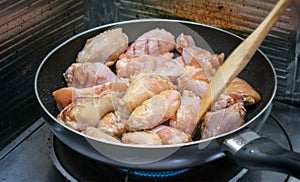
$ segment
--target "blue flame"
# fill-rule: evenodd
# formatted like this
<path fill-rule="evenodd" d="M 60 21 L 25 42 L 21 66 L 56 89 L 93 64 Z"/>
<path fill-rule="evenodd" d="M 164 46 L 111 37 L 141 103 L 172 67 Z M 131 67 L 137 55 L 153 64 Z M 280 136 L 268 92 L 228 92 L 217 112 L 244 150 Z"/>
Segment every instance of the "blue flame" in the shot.
<path fill-rule="evenodd" d="M 163 178 L 175 176 L 186 172 L 190 169 L 189 168 L 177 170 L 165 171 L 144 171 L 134 170 L 130 170 L 122 168 L 121 169 L 121 170 L 127 173 L 128 171 L 131 174 L 144 177 L 159 178 Z"/>

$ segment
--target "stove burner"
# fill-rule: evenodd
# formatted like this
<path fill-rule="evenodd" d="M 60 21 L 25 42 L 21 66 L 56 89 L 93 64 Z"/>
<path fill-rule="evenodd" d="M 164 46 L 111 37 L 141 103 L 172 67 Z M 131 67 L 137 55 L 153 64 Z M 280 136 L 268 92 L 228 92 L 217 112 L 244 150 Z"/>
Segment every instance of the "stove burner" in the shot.
<path fill-rule="evenodd" d="M 54 136 L 52 138 L 52 148 L 51 154 L 54 164 L 62 174 L 70 181 L 101 181 L 99 180 L 108 181 L 146 181 L 178 181 L 182 180 L 189 181 L 193 181 L 197 180 L 204 181 L 227 181 L 234 177 L 238 173 L 240 172 L 242 168 L 236 165 L 231 159 L 224 157 L 201 166 L 193 168 L 187 168 L 179 170 L 165 171 L 148 171 L 119 168 L 93 160 L 78 153 L 67 146 Z M 211 171 L 217 171 L 217 174 L 212 174 Z"/>
<path fill-rule="evenodd" d="M 290 177 L 284 174 L 266 171 L 252 171 L 244 169 L 235 164 L 232 160 L 227 157 L 224 157 L 201 166 L 179 170 L 169 171 L 142 171 L 129 169 L 119 168 L 93 160 L 78 153 L 67 146 L 54 136 L 52 134 L 51 156 L 54 164 L 61 173 L 64 176 L 70 181 L 147 181 L 182 181 L 180 180 L 189 181 L 260 181 L 262 178 L 265 181 L 285 181 Z M 285 131 L 275 118 L 271 116 L 267 120 L 258 133 L 264 136 L 271 137 L 283 146 L 287 148 L 291 147 L 289 139 Z"/>
<path fill-rule="evenodd" d="M 164 178 L 171 177 L 182 174 L 190 170 L 190 168 L 183 169 L 179 170 L 165 171 L 144 171 L 134 170 L 130 170 L 122 168 L 120 170 L 126 173 L 128 173 L 139 176 L 143 177 L 156 178 Z"/>

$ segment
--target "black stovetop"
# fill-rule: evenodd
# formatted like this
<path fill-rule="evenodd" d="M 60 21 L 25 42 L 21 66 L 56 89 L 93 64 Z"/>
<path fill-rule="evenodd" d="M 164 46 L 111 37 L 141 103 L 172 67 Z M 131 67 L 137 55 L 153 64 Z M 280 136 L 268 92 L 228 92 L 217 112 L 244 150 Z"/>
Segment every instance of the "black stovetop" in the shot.
<path fill-rule="evenodd" d="M 184 172 L 175 176 L 160 178 L 155 178 L 133 175 L 134 171 L 127 172 L 86 158 L 82 156 L 70 149 L 52 135 L 47 125 L 44 120 L 40 118 L 14 141 L 9 145 L 0 151 L 0 179 L 3 181 L 65 181 L 66 179 L 72 181 L 104 181 L 112 180 L 117 181 L 177 181 L 191 181 L 195 180 L 200 181 L 294 181 L 295 179 L 284 174 L 266 171 L 254 171 L 243 169 L 238 166 L 231 160 L 226 157 L 199 167 L 187 170 Z M 300 108 L 278 102 L 274 102 L 270 116 L 265 123 L 259 133 L 264 136 L 271 137 L 284 147 L 300 153 L 300 122 Z"/>

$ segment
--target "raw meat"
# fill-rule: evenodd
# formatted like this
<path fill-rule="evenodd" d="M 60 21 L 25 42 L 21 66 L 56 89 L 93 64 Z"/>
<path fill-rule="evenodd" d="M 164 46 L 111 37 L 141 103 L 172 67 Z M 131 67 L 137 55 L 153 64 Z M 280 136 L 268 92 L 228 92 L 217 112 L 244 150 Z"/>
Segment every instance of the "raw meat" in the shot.
<path fill-rule="evenodd" d="M 124 53 L 128 46 L 128 39 L 127 34 L 123 33 L 121 28 L 117 28 L 115 29 L 109 30 L 102 33 L 92 38 L 87 40 L 85 45 L 83 49 L 79 52 L 76 62 L 80 63 L 87 62 L 100 62 L 109 66 L 114 64 L 114 63 L 121 54 Z"/>

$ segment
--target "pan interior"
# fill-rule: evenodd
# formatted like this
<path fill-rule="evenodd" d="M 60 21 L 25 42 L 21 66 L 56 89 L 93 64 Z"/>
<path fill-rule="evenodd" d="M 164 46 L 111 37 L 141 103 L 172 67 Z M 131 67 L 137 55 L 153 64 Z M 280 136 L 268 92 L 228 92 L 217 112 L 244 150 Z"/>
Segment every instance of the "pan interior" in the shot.
<path fill-rule="evenodd" d="M 143 33 L 148 30 L 155 28 L 163 28 L 176 36 L 181 33 L 194 35 L 197 37 L 196 42 L 197 46 L 199 43 L 204 46 L 202 48 L 209 50 L 215 53 L 220 53 L 224 52 L 227 57 L 242 40 L 238 37 L 232 34 L 222 30 L 208 26 L 190 22 L 180 21 L 156 20 L 140 20 L 138 21 L 131 21 L 99 27 L 82 33 L 70 39 L 59 46 L 46 57 L 40 66 L 36 76 L 35 85 L 36 92 L 38 99 L 44 110 L 51 115 L 51 118 L 55 118 L 60 113 L 56 106 L 56 103 L 52 96 L 52 92 L 58 89 L 66 86 L 63 76 L 63 74 L 68 67 L 73 63 L 74 63 L 78 53 L 83 47 L 87 39 L 92 37 L 110 28 L 121 27 L 128 36 L 130 41 L 134 40 Z M 247 108 L 246 122 L 250 122 L 262 112 L 268 105 L 274 96 L 276 85 L 276 79 L 273 67 L 264 55 L 258 50 L 251 61 L 241 73 L 239 77 L 246 80 L 251 85 L 260 93 L 262 100 L 257 104 Z M 207 45 L 202 43 L 207 41 Z"/>

